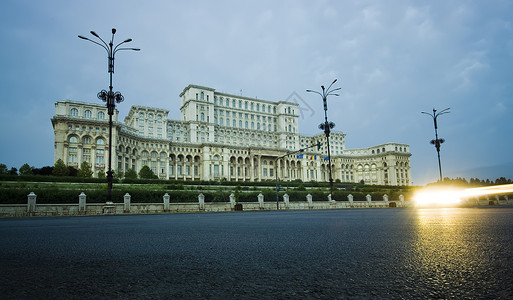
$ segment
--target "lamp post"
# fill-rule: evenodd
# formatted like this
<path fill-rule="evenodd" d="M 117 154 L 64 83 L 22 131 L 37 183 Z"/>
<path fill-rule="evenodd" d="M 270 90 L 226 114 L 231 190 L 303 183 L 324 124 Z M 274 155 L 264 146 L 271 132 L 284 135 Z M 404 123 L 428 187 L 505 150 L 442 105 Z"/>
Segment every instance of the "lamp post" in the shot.
<path fill-rule="evenodd" d="M 323 101 L 324 109 L 325 121 L 319 125 L 319 129 L 323 130 L 326 136 L 327 146 L 328 158 L 328 162 L 330 189 L 330 195 L 332 201 L 333 199 L 333 182 L 331 166 L 331 159 L 330 148 L 329 137 L 331 130 L 335 127 L 335 123 L 331 122 L 328 122 L 327 113 L 327 97 L 331 95 L 335 96 L 339 96 L 339 94 L 333 92 L 340 90 L 341 88 L 330 89 L 337 80 L 336 78 L 330 85 L 327 89 L 322 85 L 321 87 L 322 93 L 312 90 L 307 90 L 305 91 L 318 94 L 322 97 Z"/>
<path fill-rule="evenodd" d="M 101 43 L 83 36 L 78 35 L 79 38 L 89 41 L 101 47 L 107 51 L 108 57 L 109 88 L 109 91 L 104 90 L 100 91 L 97 95 L 98 98 L 105 102 L 108 109 L 109 121 L 109 141 L 108 168 L 107 175 L 108 187 L 107 202 L 112 202 L 112 187 L 113 175 L 111 163 L 112 163 L 112 124 L 113 126 L 112 118 L 115 108 L 115 103 L 121 103 L 124 99 L 120 92 L 113 92 L 112 79 L 114 71 L 114 61 L 117 51 L 125 50 L 140 51 L 138 48 L 121 48 L 118 46 L 132 41 L 132 39 L 127 39 L 115 46 L 113 40 L 117 29 L 113 28 L 111 40 L 108 44 L 96 33 L 94 31 L 90 31 L 91 34 L 98 39 Z"/>
<path fill-rule="evenodd" d="M 432 117 L 434 122 L 435 136 L 435 140 L 431 140 L 430 143 L 434 145 L 437 151 L 439 170 L 440 181 L 443 181 L 441 164 L 440 153 L 440 148 L 441 144 L 445 142 L 445 139 L 441 138 L 438 138 L 437 127 L 437 117 L 443 114 L 449 113 L 449 108 L 447 108 L 437 113 L 437 109 L 433 108 L 433 113 L 422 112 L 420 113 L 428 115 Z"/>

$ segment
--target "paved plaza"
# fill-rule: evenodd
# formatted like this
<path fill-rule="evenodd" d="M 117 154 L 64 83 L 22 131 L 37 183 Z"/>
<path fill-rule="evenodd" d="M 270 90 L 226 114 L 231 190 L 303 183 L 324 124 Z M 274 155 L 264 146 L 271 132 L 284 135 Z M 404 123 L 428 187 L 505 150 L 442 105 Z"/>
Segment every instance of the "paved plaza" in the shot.
<path fill-rule="evenodd" d="M 174 299 L 179 298 L 192 299 L 299 299 L 398 298 L 416 299 L 439 298 L 513 298 L 513 208 L 467 208 L 463 209 L 371 209 L 177 214 L 44 218 L 0 219 L 0 293 L 4 299 L 50 299 L 54 298 L 113 299 Z"/>

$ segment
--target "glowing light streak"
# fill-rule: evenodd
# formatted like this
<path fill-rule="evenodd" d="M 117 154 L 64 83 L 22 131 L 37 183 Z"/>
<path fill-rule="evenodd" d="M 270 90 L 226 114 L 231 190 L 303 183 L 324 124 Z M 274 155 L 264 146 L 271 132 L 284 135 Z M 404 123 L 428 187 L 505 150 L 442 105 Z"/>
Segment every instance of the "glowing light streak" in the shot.
<path fill-rule="evenodd" d="M 492 195 L 513 193 L 513 184 L 508 184 L 506 185 L 501 185 L 464 189 L 446 188 L 426 189 L 415 194 L 414 198 L 415 206 L 418 207 L 452 207 L 461 205 L 467 200 L 473 198 L 484 196 Z"/>

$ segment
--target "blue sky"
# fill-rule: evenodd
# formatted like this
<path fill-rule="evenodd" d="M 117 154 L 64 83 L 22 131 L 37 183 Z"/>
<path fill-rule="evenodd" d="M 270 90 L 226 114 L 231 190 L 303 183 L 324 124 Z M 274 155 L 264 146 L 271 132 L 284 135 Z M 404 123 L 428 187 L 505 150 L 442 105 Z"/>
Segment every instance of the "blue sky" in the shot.
<path fill-rule="evenodd" d="M 278 101 L 287 99 L 295 92 L 306 111 L 300 118 L 300 133 L 312 135 L 319 133 L 317 126 L 323 119 L 322 101 L 316 94 L 305 93 L 306 89 L 318 89 L 337 78 L 337 87 L 342 87 L 340 97 L 328 98 L 328 118 L 336 123 L 336 130 L 346 133 L 346 148 L 362 148 L 389 142 L 410 144 L 413 183 L 419 185 L 438 180 L 438 168 L 435 148 L 428 143 L 434 136 L 433 120 L 419 112 L 450 107 L 452 112 L 439 118 L 439 135 L 447 140 L 441 151 L 443 172 L 446 177 L 513 178 L 513 8 L 511 1 L 149 1 L 43 1 L 5 0 L 0 3 L 0 118 L 1 132 L 0 163 L 18 168 L 25 163 L 38 167 L 53 165 L 54 137 L 51 122 L 56 101 L 67 99 L 86 102 L 101 103 L 96 97 L 97 92 L 108 87 L 107 59 L 104 50 L 77 37 L 93 30 L 108 40 L 111 28 L 117 28 L 116 41 L 133 38 L 131 46 L 141 48 L 141 52 L 118 52 L 113 87 L 124 95 L 126 101 L 117 106 L 123 119 L 132 104 L 170 109 L 170 119 L 179 119 L 179 94 L 188 83 L 209 86 L 219 91 Z"/>

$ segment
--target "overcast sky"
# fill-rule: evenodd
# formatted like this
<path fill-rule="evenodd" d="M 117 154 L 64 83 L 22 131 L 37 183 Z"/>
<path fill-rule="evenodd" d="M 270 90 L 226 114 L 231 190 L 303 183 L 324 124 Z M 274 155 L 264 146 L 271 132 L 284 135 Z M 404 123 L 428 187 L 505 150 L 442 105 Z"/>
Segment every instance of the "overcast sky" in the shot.
<path fill-rule="evenodd" d="M 105 39 L 110 39 L 111 28 L 117 28 L 116 41 L 132 38 L 130 46 L 141 48 L 140 52 L 117 52 L 113 89 L 122 92 L 126 100 L 118 106 L 122 120 L 133 104 L 169 109 L 169 119 L 180 119 L 179 94 L 189 84 L 208 86 L 222 92 L 275 101 L 296 100 L 303 110 L 300 116 L 300 133 L 312 135 L 322 132 L 316 127 L 324 118 L 321 97 L 304 91 L 329 84 L 336 78 L 336 87 L 341 87 L 340 96 L 328 98 L 328 118 L 336 123 L 336 130 L 346 134 L 346 149 L 362 148 L 389 142 L 410 144 L 413 185 L 421 185 L 438 180 L 438 166 L 435 147 L 428 142 L 434 138 L 433 119 L 420 112 L 451 107 L 450 113 L 439 117 L 439 135 L 447 140 L 440 149 L 444 177 L 513 178 L 513 1 L 503 1 L 183 1 L 41 1 L 3 0 L 0 4 L 0 118 L 1 132 L 0 163 L 18 168 L 25 163 L 38 167 L 54 164 L 54 135 L 50 119 L 54 114 L 56 101 L 67 99 L 102 104 L 95 96 L 100 90 L 108 88 L 107 60 L 105 51 L 92 43 L 79 39 L 77 35 L 91 36 L 88 31 L 94 30 Z"/>

